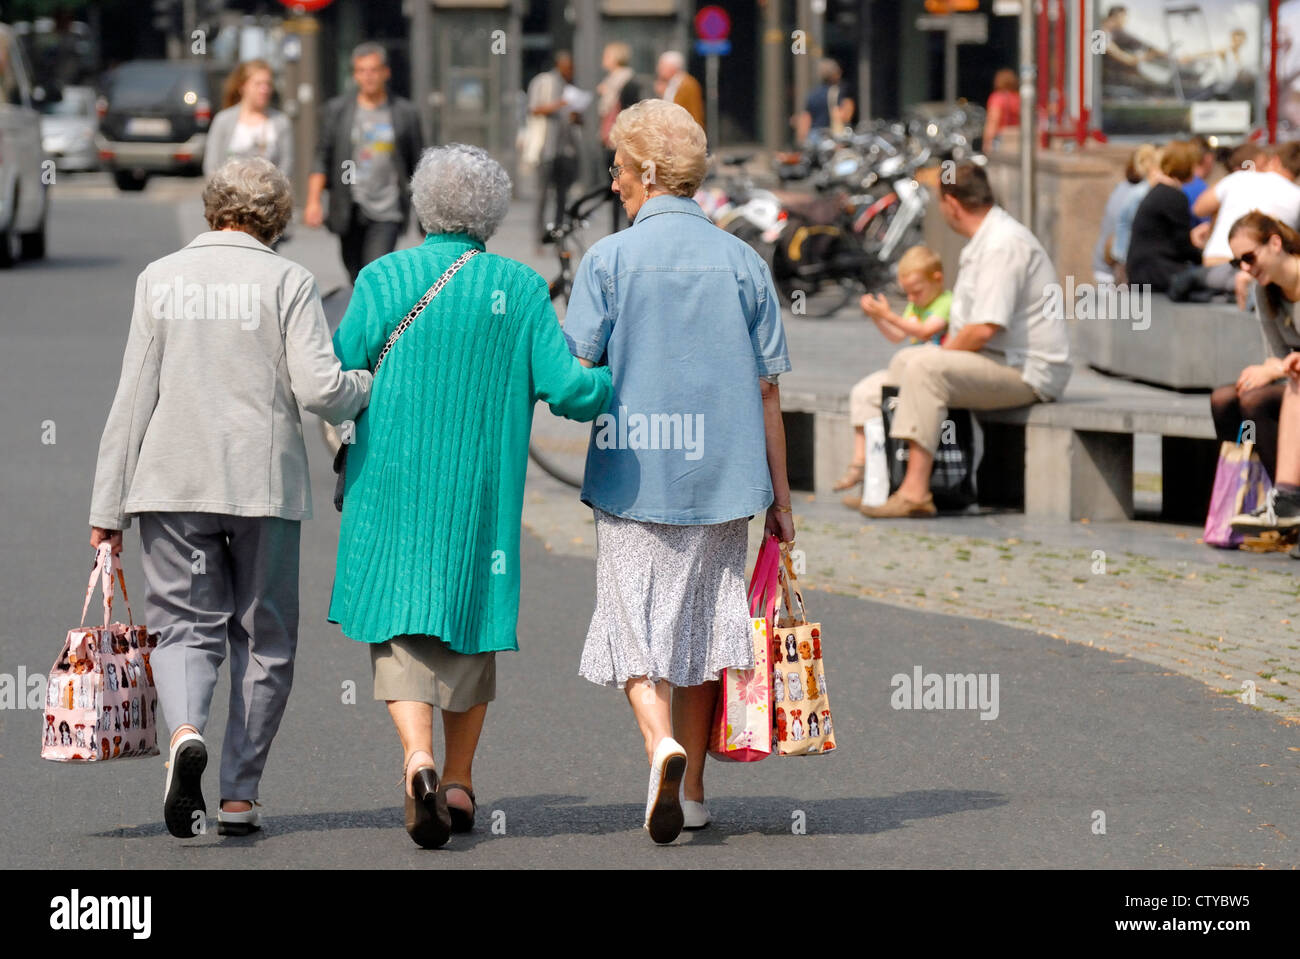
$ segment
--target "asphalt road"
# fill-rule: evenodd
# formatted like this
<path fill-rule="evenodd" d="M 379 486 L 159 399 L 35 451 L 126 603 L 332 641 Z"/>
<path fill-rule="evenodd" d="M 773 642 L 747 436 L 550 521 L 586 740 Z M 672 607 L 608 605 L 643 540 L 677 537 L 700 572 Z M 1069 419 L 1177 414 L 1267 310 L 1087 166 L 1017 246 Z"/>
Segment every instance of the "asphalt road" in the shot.
<path fill-rule="evenodd" d="M 823 624 L 831 700 L 840 749 L 828 756 L 709 767 L 708 788 L 716 825 L 668 847 L 655 847 L 640 828 L 647 770 L 623 695 L 579 680 L 576 667 L 593 601 L 594 566 L 587 560 L 555 555 L 525 536 L 520 652 L 499 656 L 499 698 L 489 711 L 475 775 L 481 811 L 477 831 L 434 853 L 415 848 L 401 827 L 400 749 L 382 704 L 371 700 L 367 652 L 325 622 L 337 531 L 326 452 L 309 425 L 316 518 L 305 525 L 302 554 L 302 626 L 294 691 L 263 781 L 265 831 L 252 839 L 170 838 L 161 822 L 162 758 L 73 767 L 39 760 L 41 710 L 0 709 L 0 864 L 9 867 L 648 867 L 910 868 L 1293 867 L 1300 865 L 1300 737 L 1296 729 L 1187 679 L 1123 657 L 979 621 L 936 616 L 830 594 L 809 595 L 809 612 Z M 48 261 L 0 274 L 0 478 L 3 490 L 0 572 L 5 594 L 0 632 L 0 675 L 45 673 L 76 616 L 90 562 L 86 516 L 98 440 L 117 379 L 136 275 L 144 264 L 184 243 L 167 188 L 121 197 L 73 186 L 56 193 Z M 975 711 L 894 709 L 891 676 L 927 672 L 997 674 L 999 694 L 997 718 L 984 720 Z M 125 556 L 128 585 L 141 597 L 137 534 L 131 530 Z M 217 694 L 208 739 L 217 748 L 225 718 L 225 686 Z M 529 483 L 546 495 L 570 495 L 535 476 Z M 206 778 L 210 809 L 216 801 L 215 760 Z"/>

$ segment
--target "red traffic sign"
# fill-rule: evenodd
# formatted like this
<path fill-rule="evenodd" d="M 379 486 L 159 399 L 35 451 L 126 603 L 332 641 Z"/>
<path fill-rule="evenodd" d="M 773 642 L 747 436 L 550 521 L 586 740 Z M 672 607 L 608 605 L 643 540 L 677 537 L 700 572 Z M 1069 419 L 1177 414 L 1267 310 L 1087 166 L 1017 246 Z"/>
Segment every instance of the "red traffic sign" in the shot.
<path fill-rule="evenodd" d="M 697 37 L 707 41 L 720 41 L 728 38 L 731 25 L 730 17 L 722 7 L 714 5 L 710 5 L 701 8 L 694 17 L 694 26 Z"/>
<path fill-rule="evenodd" d="M 286 7 L 295 12 L 304 13 L 314 13 L 319 11 L 330 5 L 334 0 L 280 0 L 281 4 Z"/>

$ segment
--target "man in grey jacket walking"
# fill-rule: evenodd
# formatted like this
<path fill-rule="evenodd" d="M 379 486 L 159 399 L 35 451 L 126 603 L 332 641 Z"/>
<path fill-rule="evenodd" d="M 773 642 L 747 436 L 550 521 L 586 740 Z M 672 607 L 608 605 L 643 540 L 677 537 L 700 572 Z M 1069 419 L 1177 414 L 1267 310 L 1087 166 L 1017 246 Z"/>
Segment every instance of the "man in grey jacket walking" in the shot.
<path fill-rule="evenodd" d="M 384 48 L 377 43 L 363 43 L 353 50 L 352 65 L 357 92 L 330 99 L 324 110 L 302 219 L 310 228 L 324 224 L 340 238 L 341 255 L 353 282 L 364 265 L 394 250 L 409 218 L 408 184 L 424 146 L 417 110 L 407 99 L 389 96 L 386 88 L 390 73 Z M 323 213 L 322 194 L 329 190 L 329 217 Z"/>

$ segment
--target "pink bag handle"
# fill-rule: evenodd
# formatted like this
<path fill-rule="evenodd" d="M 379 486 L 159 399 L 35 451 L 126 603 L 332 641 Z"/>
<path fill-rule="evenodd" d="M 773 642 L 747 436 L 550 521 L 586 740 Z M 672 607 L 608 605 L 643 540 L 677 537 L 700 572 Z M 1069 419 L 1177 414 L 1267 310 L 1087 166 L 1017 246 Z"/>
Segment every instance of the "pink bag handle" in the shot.
<path fill-rule="evenodd" d="M 111 544 L 105 540 L 97 549 L 95 564 L 92 569 L 85 598 L 80 625 L 84 625 L 90 602 L 95 587 L 96 575 L 100 577 L 103 596 L 103 625 L 106 629 L 110 625 L 113 594 L 113 574 L 116 573 L 127 609 L 129 625 L 134 625 L 132 613 L 125 585 L 123 568 L 119 556 L 112 553 Z"/>
<path fill-rule="evenodd" d="M 768 534 L 761 545 L 749 588 L 749 597 L 751 616 L 756 617 L 760 608 L 770 625 L 774 614 L 777 600 L 778 570 L 780 560 L 778 542 L 775 536 Z"/>

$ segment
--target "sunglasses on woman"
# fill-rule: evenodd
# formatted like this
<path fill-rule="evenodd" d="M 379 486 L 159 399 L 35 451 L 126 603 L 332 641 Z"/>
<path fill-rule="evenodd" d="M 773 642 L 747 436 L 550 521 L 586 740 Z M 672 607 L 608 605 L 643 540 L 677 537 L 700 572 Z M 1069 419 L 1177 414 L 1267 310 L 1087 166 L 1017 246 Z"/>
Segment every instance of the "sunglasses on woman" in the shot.
<path fill-rule="evenodd" d="M 1254 267 L 1256 260 L 1257 254 L 1263 247 L 1263 243 L 1253 250 L 1246 253 L 1229 261 L 1229 263 L 1233 270 L 1238 270 L 1244 265 L 1248 267 Z"/>

